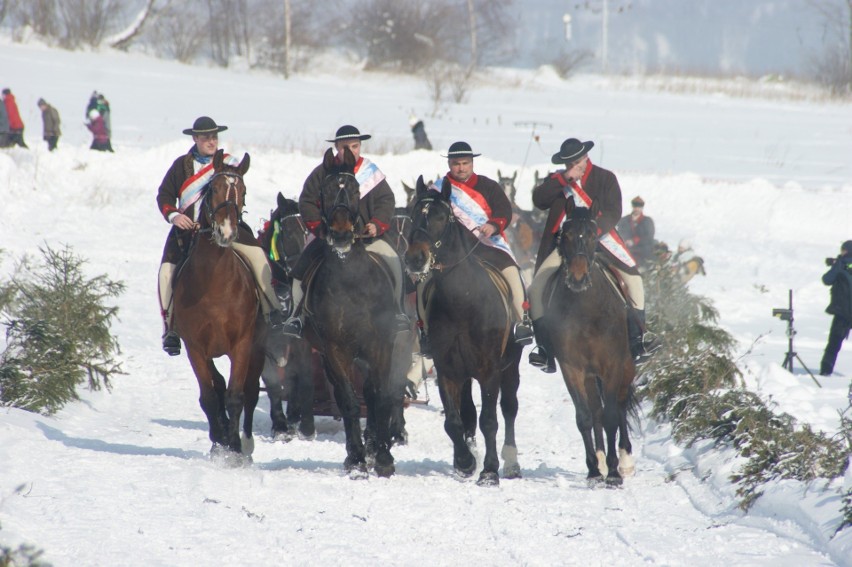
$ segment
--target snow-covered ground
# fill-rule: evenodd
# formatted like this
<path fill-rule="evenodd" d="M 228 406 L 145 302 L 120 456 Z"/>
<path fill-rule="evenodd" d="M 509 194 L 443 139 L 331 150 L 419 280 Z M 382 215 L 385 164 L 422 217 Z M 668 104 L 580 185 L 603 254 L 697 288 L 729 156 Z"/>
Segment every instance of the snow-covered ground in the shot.
<path fill-rule="evenodd" d="M 445 148 L 462 138 L 484 155 L 476 160 L 476 172 L 489 176 L 518 170 L 519 203 L 529 206 L 533 172 L 549 170 L 549 157 L 567 136 L 595 140 L 592 161 L 617 173 L 626 203 L 638 193 L 657 226 L 657 237 L 673 246 L 688 237 L 706 262 L 707 276 L 691 282 L 692 290 L 713 299 L 725 327 L 738 339 L 747 383 L 786 411 L 824 431 L 835 432 L 846 401 L 852 364 L 849 344 L 841 351 L 834 376 L 820 379 L 820 389 L 797 363 L 793 375 L 779 367 L 787 348 L 784 323 L 770 315 L 773 307 L 786 307 L 789 288 L 795 295 L 796 350 L 811 370 L 817 370 L 829 329 L 828 288 L 820 283 L 824 257 L 836 256 L 841 242 L 852 237 L 852 108 L 849 104 L 657 93 L 590 76 L 563 83 L 546 74 L 496 70 L 460 105 L 445 103 L 435 117 L 422 81 L 360 72 L 330 59 L 318 72 L 285 81 L 269 74 L 197 68 L 120 53 L 72 53 L 0 40 L 2 79 L 18 97 L 31 149 L 0 150 L 0 248 L 4 248 L 0 273 L 8 276 L 21 253 L 38 254 L 38 246 L 68 244 L 87 261 L 86 272 L 126 282 L 116 331 L 127 375 L 117 377 L 112 393 L 93 392 L 49 418 L 10 409 L 0 409 L 0 543 L 12 547 L 31 542 L 55 565 L 192 565 L 204 563 L 377 564 L 616 565 L 852 565 L 852 531 L 832 537 L 840 521 L 840 481 L 829 487 L 788 482 L 772 485 L 747 515 L 739 510 L 728 477 L 738 464 L 730 453 L 702 444 L 685 451 L 671 442 L 668 428 L 643 419 L 636 436 L 637 473 L 619 490 L 589 490 L 571 401 L 560 378 L 523 365 L 517 442 L 524 477 L 489 490 L 455 478 L 434 381 L 426 381 L 430 404 L 406 410 L 410 445 L 394 449 L 398 473 L 391 479 L 351 480 L 342 473 L 343 433 L 339 422 L 321 417 L 316 441 L 273 442 L 265 399 L 256 414 L 254 465 L 241 469 L 223 468 L 208 460 L 209 442 L 194 377 L 185 357 L 170 358 L 161 351 L 155 276 L 167 227 L 155 208 L 156 189 L 169 164 L 191 144 L 180 132 L 203 113 L 230 127 L 219 140 L 229 152 L 251 154 L 246 219 L 257 228 L 280 192 L 294 198 L 338 125 L 351 122 L 375 137 L 363 146 L 385 173 L 401 201 L 402 181 L 446 171 Z M 91 152 L 82 114 L 92 89 L 103 91 L 112 104 L 115 155 Z M 64 120 L 58 152 L 48 153 L 40 137 L 39 96 L 57 106 Z M 407 124 L 412 111 L 424 119 L 436 152 L 414 151 Z"/>

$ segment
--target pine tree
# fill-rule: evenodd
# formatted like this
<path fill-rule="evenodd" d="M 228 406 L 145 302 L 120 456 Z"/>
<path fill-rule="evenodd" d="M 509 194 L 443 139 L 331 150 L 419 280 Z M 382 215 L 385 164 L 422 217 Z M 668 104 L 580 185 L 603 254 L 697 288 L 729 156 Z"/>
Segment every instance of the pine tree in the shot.
<path fill-rule="evenodd" d="M 122 373 L 120 363 L 114 357 L 120 353 L 118 342 L 110 333 L 111 321 L 117 317 L 118 307 L 105 305 L 105 301 L 124 292 L 124 283 L 112 281 L 102 275 L 87 280 L 82 269 L 84 261 L 67 246 L 57 251 L 49 247 L 41 248 L 42 264 L 33 267 L 29 258 L 22 259 L 11 281 L 0 285 L 0 308 L 6 317 L 6 348 L 0 355 L 0 404 L 47 414 L 54 413 L 69 401 L 78 399 L 77 387 L 86 383 L 90 389 L 111 388 L 110 377 Z"/>

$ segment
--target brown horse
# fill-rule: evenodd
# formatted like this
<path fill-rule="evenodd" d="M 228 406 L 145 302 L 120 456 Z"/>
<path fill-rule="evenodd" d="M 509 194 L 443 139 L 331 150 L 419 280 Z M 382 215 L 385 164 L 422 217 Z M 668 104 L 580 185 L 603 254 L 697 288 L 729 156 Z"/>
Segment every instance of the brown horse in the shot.
<path fill-rule="evenodd" d="M 423 287 L 425 312 L 445 415 L 444 428 L 454 444 L 453 468 L 463 477 L 471 476 L 476 468 L 476 460 L 466 439 L 476 428 L 476 414 L 470 391 L 473 377 L 479 382 L 482 399 L 480 426 L 485 440 L 486 452 L 478 484 L 487 486 L 499 484 L 499 463 L 496 438 L 498 423 L 496 406 L 499 397 L 505 428 L 502 456 L 504 460 L 503 478 L 519 478 L 521 473 L 517 458 L 514 424 L 518 409 L 519 365 L 522 347 L 510 338 L 512 321 L 510 290 L 498 270 L 489 268 L 475 253 L 479 240 L 456 219 L 450 203 L 451 185 L 445 180 L 441 191 L 428 191 L 421 177 L 418 181 L 409 248 L 405 258 L 409 273 L 424 277 L 431 272 L 431 280 Z"/>
<path fill-rule="evenodd" d="M 213 454 L 229 451 L 249 456 L 253 450 L 252 427 L 253 413 L 258 400 L 260 372 L 263 365 L 266 324 L 259 310 L 260 306 L 253 274 L 231 246 L 237 237 L 246 192 L 243 177 L 249 168 L 250 159 L 247 153 L 237 167 L 223 164 L 223 150 L 218 150 L 213 158 L 214 172 L 203 201 L 200 228 L 195 234 L 188 257 L 176 278 L 174 286 L 174 326 L 183 340 L 200 388 L 200 405 L 207 417 Z M 231 361 L 228 384 L 214 366 L 213 359 L 226 355 Z M 240 417 L 244 411 L 242 442 L 239 427 Z"/>
<path fill-rule="evenodd" d="M 559 238 L 558 248 L 562 264 L 550 281 L 545 297 L 550 297 L 543 322 L 552 340 L 552 347 L 575 407 L 577 426 L 584 442 L 589 482 L 596 483 L 606 478 L 606 484 L 619 485 L 623 482 L 620 472 L 628 475 L 633 472 L 632 448 L 628 434 L 628 415 L 637 416 L 633 384 L 635 370 L 628 344 L 625 306 L 595 258 L 597 244 L 596 205 L 591 208 L 575 207 L 573 197 L 566 202 L 566 214 Z M 602 437 L 606 432 L 606 446 Z"/>
<path fill-rule="evenodd" d="M 405 372 L 410 362 L 410 331 L 396 333 L 396 301 L 392 277 L 385 268 L 384 261 L 369 252 L 363 239 L 358 236 L 359 186 L 354 174 L 355 157 L 345 148 L 343 163 L 337 163 L 331 150 L 326 151 L 324 162 L 326 174 L 320 190 L 321 232 L 325 247 L 312 275 L 308 275 L 304 304 L 306 316 L 305 336 L 323 355 L 327 376 L 334 389 L 334 397 L 343 417 L 347 455 L 343 466 L 353 477 L 363 477 L 368 469 L 368 458 L 379 476 L 391 476 L 395 470 L 391 449 L 394 432 L 401 428 L 402 402 Z M 360 407 L 353 385 L 356 370 L 364 376 L 363 395 L 367 411 L 365 443 L 361 436 Z"/>
<path fill-rule="evenodd" d="M 511 177 L 504 176 L 498 168 L 498 182 L 511 202 L 512 208 L 512 218 L 505 230 L 506 237 L 522 273 L 529 282 L 534 272 L 539 244 L 539 238 L 544 226 L 544 218 L 536 216 L 535 212 L 522 209 L 515 201 L 517 191 L 515 184 L 517 176 L 516 170 Z"/>

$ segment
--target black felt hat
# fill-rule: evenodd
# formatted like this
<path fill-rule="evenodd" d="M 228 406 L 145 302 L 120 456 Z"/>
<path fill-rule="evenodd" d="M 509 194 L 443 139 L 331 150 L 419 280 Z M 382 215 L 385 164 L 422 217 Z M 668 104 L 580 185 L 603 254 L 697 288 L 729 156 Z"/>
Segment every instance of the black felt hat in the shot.
<path fill-rule="evenodd" d="M 361 134 L 359 130 L 355 126 L 349 125 L 342 126 L 336 131 L 335 138 L 330 140 L 326 140 L 327 142 L 336 143 L 342 141 L 349 141 L 357 139 L 362 141 L 370 139 L 372 135 L 366 134 Z"/>
<path fill-rule="evenodd" d="M 213 119 L 207 116 L 201 116 L 195 120 L 192 128 L 183 130 L 183 134 L 190 135 L 198 135 L 222 132 L 228 129 L 228 126 L 217 125 Z"/>
<path fill-rule="evenodd" d="M 569 138 L 564 141 L 561 146 L 560 151 L 554 154 L 551 160 L 553 164 L 569 164 L 579 159 L 588 153 L 594 146 L 594 142 L 589 141 L 583 142 L 575 138 Z"/>
<path fill-rule="evenodd" d="M 471 158 L 480 156 L 482 154 L 474 153 L 471 147 L 467 142 L 461 141 L 457 141 L 450 146 L 446 155 L 442 156 L 448 158 Z"/>
<path fill-rule="evenodd" d="M 644 207 L 645 203 L 643 199 L 639 196 L 635 196 L 631 201 L 631 206 L 636 207 Z"/>

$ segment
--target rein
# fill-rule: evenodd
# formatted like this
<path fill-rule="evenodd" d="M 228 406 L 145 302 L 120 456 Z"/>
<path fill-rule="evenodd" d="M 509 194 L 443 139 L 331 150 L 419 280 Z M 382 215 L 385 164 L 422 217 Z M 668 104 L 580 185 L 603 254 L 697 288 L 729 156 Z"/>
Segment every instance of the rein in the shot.
<path fill-rule="evenodd" d="M 429 271 L 448 272 L 462 263 L 470 257 L 481 242 L 478 238 L 476 243 L 467 252 L 464 256 L 454 263 L 450 264 L 435 262 L 438 251 L 444 243 L 444 239 L 448 236 L 451 227 L 458 226 L 451 206 L 443 201 L 433 198 L 423 199 L 424 205 L 421 211 L 421 215 L 424 215 L 424 222 L 428 226 L 428 209 L 432 203 L 438 203 L 447 208 L 449 212 L 448 221 L 437 240 L 432 241 L 425 227 L 419 226 L 414 229 L 414 233 L 423 232 L 430 242 L 432 253 L 430 259 Z"/>

